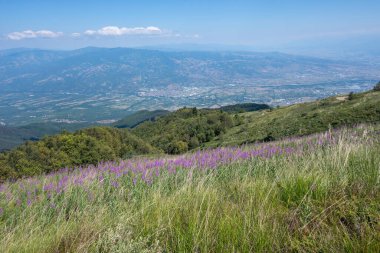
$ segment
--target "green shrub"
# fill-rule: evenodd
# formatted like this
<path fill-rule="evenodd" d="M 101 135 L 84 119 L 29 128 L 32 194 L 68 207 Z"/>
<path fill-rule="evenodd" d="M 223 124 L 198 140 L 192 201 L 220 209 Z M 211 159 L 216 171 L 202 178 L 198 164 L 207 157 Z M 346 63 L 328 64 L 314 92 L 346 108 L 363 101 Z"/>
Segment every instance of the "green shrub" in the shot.
<path fill-rule="evenodd" d="M 373 90 L 376 91 L 380 91 L 380 82 L 379 82 L 374 86 Z"/>

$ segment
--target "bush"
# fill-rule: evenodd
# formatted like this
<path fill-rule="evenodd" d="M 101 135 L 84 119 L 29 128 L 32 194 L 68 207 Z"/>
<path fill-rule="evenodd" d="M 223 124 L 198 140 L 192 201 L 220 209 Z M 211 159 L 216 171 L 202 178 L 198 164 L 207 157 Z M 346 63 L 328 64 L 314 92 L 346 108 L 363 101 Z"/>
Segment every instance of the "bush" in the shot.
<path fill-rule="evenodd" d="M 374 86 L 373 90 L 376 91 L 380 91 L 380 82 L 379 82 Z"/>
<path fill-rule="evenodd" d="M 177 141 L 175 142 L 170 144 L 169 147 L 168 152 L 171 154 L 178 154 L 183 153 L 187 151 L 188 151 L 188 144 L 186 142 L 182 141 Z"/>
<path fill-rule="evenodd" d="M 354 93 L 352 92 L 350 92 L 348 96 L 348 100 L 353 100 L 354 98 Z"/>

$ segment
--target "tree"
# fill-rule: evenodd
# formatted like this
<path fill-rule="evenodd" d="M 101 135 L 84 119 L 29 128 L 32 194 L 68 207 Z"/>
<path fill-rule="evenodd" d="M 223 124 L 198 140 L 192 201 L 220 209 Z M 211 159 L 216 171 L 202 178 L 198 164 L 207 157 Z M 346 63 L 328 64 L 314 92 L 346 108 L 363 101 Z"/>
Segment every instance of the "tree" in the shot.
<path fill-rule="evenodd" d="M 168 149 L 170 150 L 168 150 L 170 154 L 178 154 L 186 152 L 188 149 L 188 144 L 186 142 L 182 141 L 175 141 L 174 143 L 170 143 Z"/>
<path fill-rule="evenodd" d="M 263 142 L 268 142 L 275 141 L 275 139 L 272 135 L 272 133 L 268 133 L 267 136 L 262 139 Z"/>
<path fill-rule="evenodd" d="M 192 110 L 193 115 L 198 115 L 198 111 L 196 107 L 195 106 Z"/>
<path fill-rule="evenodd" d="M 350 92 L 348 96 L 348 100 L 353 100 L 354 98 L 354 93 L 352 92 Z"/>
<path fill-rule="evenodd" d="M 197 137 L 196 136 L 192 136 L 194 137 L 191 137 L 189 144 L 189 148 L 192 149 L 199 147 L 200 143 L 199 145 L 199 141 Z"/>
<path fill-rule="evenodd" d="M 379 82 L 374 86 L 373 90 L 376 91 L 380 91 L 380 82 Z"/>

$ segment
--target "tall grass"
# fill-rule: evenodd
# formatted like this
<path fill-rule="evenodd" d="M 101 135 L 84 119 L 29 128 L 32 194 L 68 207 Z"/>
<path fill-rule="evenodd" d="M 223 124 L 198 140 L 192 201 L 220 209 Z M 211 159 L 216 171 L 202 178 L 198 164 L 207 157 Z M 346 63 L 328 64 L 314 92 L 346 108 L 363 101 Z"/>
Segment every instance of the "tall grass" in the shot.
<path fill-rule="evenodd" d="M 201 170 L 199 161 L 189 165 L 186 159 L 201 159 L 205 153 L 191 154 L 176 158 L 176 167 L 169 169 L 167 159 L 158 166 L 159 171 L 148 161 L 141 162 L 153 173 L 148 175 L 144 170 L 122 173 L 110 165 L 101 165 L 97 168 L 81 169 L 3 184 L 0 189 L 0 252 L 380 252 L 380 152 L 379 135 L 370 127 L 361 127 L 356 129 L 345 129 L 332 134 L 328 133 L 302 138 L 294 138 L 270 144 L 262 144 L 244 147 L 232 154 L 243 159 L 227 159 L 223 162 L 208 162 Z M 277 151 L 270 155 L 260 154 L 257 150 L 272 150 L 277 146 Z M 256 150 L 249 158 L 242 152 Z M 209 158 L 216 151 L 206 151 Z"/>

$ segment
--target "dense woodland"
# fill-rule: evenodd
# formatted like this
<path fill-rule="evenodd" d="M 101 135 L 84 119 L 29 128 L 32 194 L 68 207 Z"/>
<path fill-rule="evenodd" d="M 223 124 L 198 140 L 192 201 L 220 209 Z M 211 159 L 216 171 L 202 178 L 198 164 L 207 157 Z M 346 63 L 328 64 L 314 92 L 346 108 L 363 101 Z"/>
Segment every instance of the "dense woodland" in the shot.
<path fill-rule="evenodd" d="M 149 143 L 169 154 L 179 154 L 198 147 L 205 143 L 210 141 L 215 137 L 224 133 L 230 128 L 239 123 L 239 121 L 231 115 L 225 112 L 218 110 L 199 110 L 195 108 L 184 108 L 164 117 L 159 118 L 153 122 L 145 122 L 133 129 L 132 132 Z"/>
<path fill-rule="evenodd" d="M 118 158 L 126 158 L 138 154 L 147 154 L 158 153 L 159 151 L 146 142 L 125 130 L 108 127 L 96 127 L 80 130 L 74 133 L 64 132 L 58 135 L 46 137 L 39 141 L 35 142 L 29 141 L 15 149 L 9 152 L 0 154 L 0 178 L 14 178 L 33 175 L 50 172 L 56 169 L 88 164 L 95 164 L 102 161 L 114 160 Z"/>

